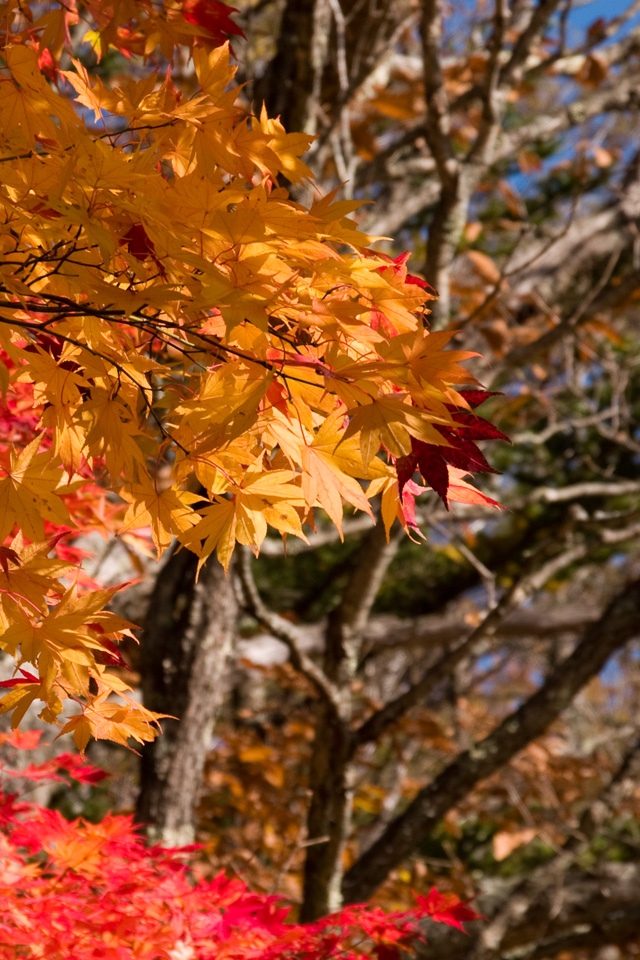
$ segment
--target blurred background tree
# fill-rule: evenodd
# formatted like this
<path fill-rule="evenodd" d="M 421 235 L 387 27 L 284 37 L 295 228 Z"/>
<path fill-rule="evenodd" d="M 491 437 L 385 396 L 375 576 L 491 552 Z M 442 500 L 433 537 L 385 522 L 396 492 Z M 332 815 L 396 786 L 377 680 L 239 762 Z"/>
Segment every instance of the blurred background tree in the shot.
<path fill-rule="evenodd" d="M 487 920 L 470 938 L 450 933 L 426 947 L 429 956 L 465 960 L 553 958 L 614 960 L 640 953 L 639 709 L 640 663 L 640 351 L 637 338 L 640 283 L 640 2 L 375 0 L 237 0 L 247 107 L 280 115 L 286 128 L 316 135 L 308 161 L 324 190 L 368 201 L 355 216 L 392 256 L 412 251 L 412 268 L 438 290 L 430 328 L 460 330 L 456 343 L 483 355 L 471 363 L 480 383 L 502 394 L 482 408 L 513 441 L 491 446 L 491 461 L 502 473 L 488 475 L 482 490 L 505 506 L 502 513 L 472 504 L 449 511 L 428 494 L 417 499 L 415 537 L 393 532 L 390 542 L 360 514 L 345 521 L 345 541 L 320 523 L 307 545 L 267 541 L 259 561 L 244 555 L 227 581 L 211 566 L 193 586 L 194 565 L 180 552 L 123 597 L 127 614 L 143 625 L 138 663 L 147 707 L 182 716 L 142 758 L 137 814 L 167 843 L 198 838 L 211 871 L 229 867 L 257 888 L 292 896 L 305 920 L 370 896 L 391 907 L 432 883 L 478 899 Z M 113 784 L 63 801 L 90 810 L 135 802 L 134 772 L 119 751 L 102 759 L 120 774 Z M 101 571 L 123 578 L 112 551 Z"/>

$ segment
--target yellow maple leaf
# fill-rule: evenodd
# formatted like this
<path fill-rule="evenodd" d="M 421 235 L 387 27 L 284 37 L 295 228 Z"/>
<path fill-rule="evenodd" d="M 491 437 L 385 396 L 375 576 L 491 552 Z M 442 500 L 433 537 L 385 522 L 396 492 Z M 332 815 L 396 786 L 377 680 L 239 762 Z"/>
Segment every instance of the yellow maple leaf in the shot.
<path fill-rule="evenodd" d="M 130 504 L 127 510 L 119 532 L 124 533 L 129 530 L 149 526 L 159 555 L 170 545 L 173 536 L 178 536 L 188 530 L 198 522 L 198 514 L 191 508 L 195 503 L 202 502 L 203 498 L 188 491 L 177 489 L 171 486 L 161 490 L 149 476 L 143 476 L 140 483 L 127 485 L 119 491 L 119 495 Z"/>
<path fill-rule="evenodd" d="M 23 448 L 18 455 L 11 451 L 9 464 L 0 467 L 0 541 L 10 534 L 16 523 L 27 538 L 33 541 L 42 541 L 44 537 L 44 518 L 60 525 L 73 525 L 67 509 L 59 494 L 64 490 L 62 470 L 52 465 L 50 454 L 38 453 L 43 437 L 38 436 Z"/>
<path fill-rule="evenodd" d="M 124 704 L 105 702 L 108 692 L 105 691 L 86 706 L 83 712 L 70 718 L 60 731 L 59 736 L 73 732 L 74 742 L 82 754 L 91 738 L 110 740 L 128 748 L 130 738 L 140 744 L 154 740 L 159 730 L 158 721 L 166 715 L 153 713 L 137 703 L 130 701 Z"/>

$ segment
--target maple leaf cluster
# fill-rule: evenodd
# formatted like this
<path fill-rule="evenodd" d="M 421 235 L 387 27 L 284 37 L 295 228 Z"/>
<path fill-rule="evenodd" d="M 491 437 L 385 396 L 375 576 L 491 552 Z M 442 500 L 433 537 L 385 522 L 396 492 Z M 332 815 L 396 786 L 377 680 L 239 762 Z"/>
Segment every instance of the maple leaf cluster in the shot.
<path fill-rule="evenodd" d="M 123 536 L 148 528 L 159 556 L 175 538 L 204 564 L 213 554 L 228 569 L 236 542 L 258 551 L 269 529 L 304 539 L 318 508 L 341 530 L 344 505 L 373 515 L 371 500 L 378 497 L 387 534 L 396 519 L 408 530 L 414 527 L 410 499 L 420 488 L 408 478 L 416 469 L 443 498 L 493 503 L 464 481 L 465 471 L 489 469 L 474 443 L 484 429 L 458 386 L 476 382 L 460 363 L 473 354 L 448 348 L 452 333 L 429 333 L 425 319 L 433 293 L 407 271 L 406 254 L 395 260 L 376 252 L 351 217 L 359 202 L 317 196 L 308 208 L 291 198 L 284 184 L 312 183 L 302 157 L 312 138 L 284 130 L 280 121 L 240 104 L 226 36 L 240 34 L 225 4 L 209 0 L 128 0 L 124 3 L 33 3 L 0 3 L 4 65 L 0 70 L 0 248 L 0 384 L 4 399 L 0 445 L 0 611 L 3 645 L 22 669 L 0 706 L 17 724 L 31 702 L 44 700 L 43 718 L 73 733 L 81 750 L 91 736 L 143 742 L 156 736 L 158 718 L 133 701 L 118 672 L 117 645 L 132 627 L 104 609 L 113 594 L 90 585 L 79 567 L 81 556 L 52 538 L 98 529 Z M 145 68 L 107 83 L 85 65 L 112 48 L 138 59 Z M 152 64 L 172 62 L 177 49 L 191 57 L 197 88 L 187 95 Z M 71 36 L 80 17 L 92 27 L 77 50 Z M 59 721 L 64 706 L 74 703 L 78 712 Z"/>
<path fill-rule="evenodd" d="M 66 540 L 72 531 L 97 532 L 105 536 L 117 529 L 117 510 L 106 502 L 106 491 L 90 481 L 87 473 L 75 483 L 67 484 L 60 470 L 49 469 L 50 430 L 38 431 L 39 417 L 34 410 L 32 385 L 18 382 L 0 407 L 0 467 L 5 476 L 0 479 L 0 532 L 5 545 L 0 545 L 0 624 L 3 650 L 15 657 L 19 664 L 35 663 L 37 675 L 20 665 L 14 678 L 0 682 L 0 687 L 8 691 L 1 701 L 0 712 L 12 711 L 12 726 L 17 728 L 32 703 L 45 702 L 40 717 L 55 724 L 66 702 L 78 701 L 84 709 L 62 725 L 61 732 L 73 732 L 76 744 L 83 750 L 92 734 L 126 745 L 130 737 L 141 743 L 151 738 L 151 725 L 158 719 L 129 697 L 130 687 L 106 667 L 125 667 L 117 646 L 133 625 L 102 608 L 120 587 L 101 591 L 80 565 L 86 552 Z M 33 510 L 33 502 L 49 489 L 56 489 L 55 510 Z M 7 536 L 17 523 L 19 530 L 6 546 Z M 106 701 L 116 692 L 123 704 Z M 98 695 L 90 695 L 91 682 Z M 11 368 L 4 357 L 4 370 Z"/>
<path fill-rule="evenodd" d="M 289 908 L 276 897 L 251 893 L 241 881 L 220 874 L 209 880 L 197 876 L 185 863 L 194 848 L 168 849 L 146 845 L 128 816 L 107 815 L 99 824 L 65 820 L 60 814 L 0 791 L 0 856 L 3 862 L 0 883 L 0 942 L 5 960 L 46 957 L 50 960 L 130 960 L 150 955 L 159 960 L 205 960 L 231 955 L 238 960 L 282 960 L 287 957 L 314 960 L 344 957 L 354 960 L 398 960 L 401 951 L 422 938 L 421 920 L 429 919 L 462 928 L 462 921 L 475 919 L 476 913 L 455 897 L 431 891 L 427 896 L 417 896 L 413 910 L 388 914 L 378 908 L 354 906 L 305 927 L 288 921 Z M 99 780 L 103 772 L 81 762 L 78 757 L 63 755 L 41 766 L 22 768 L 18 776 L 32 780 L 72 778 L 85 783 Z M 0 745 L 26 750 L 36 745 L 38 734 L 0 735 Z M 11 772 L 0 767 L 0 776 Z"/>

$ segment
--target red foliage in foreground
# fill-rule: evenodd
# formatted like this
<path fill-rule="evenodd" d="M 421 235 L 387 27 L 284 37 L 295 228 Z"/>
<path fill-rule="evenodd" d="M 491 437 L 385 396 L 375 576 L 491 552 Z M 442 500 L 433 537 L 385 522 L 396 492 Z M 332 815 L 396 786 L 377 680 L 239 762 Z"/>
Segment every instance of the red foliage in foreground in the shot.
<path fill-rule="evenodd" d="M 287 923 L 289 908 L 275 897 L 251 893 L 242 882 L 220 874 L 208 882 L 198 877 L 185 861 L 194 848 L 168 849 L 145 845 L 128 816 L 107 816 L 99 825 L 65 819 L 57 812 L 0 792 L 0 957 L 4 960 L 46 958 L 50 960 L 204 960 L 226 958 L 237 960 L 331 960 L 355 960 L 372 956 L 380 960 L 397 960 L 400 950 L 422 938 L 421 921 L 426 918 L 461 928 L 462 921 L 474 919 L 477 914 L 455 898 L 432 891 L 426 896 L 418 896 L 413 910 L 388 914 L 377 907 L 353 906 L 309 926 Z M 38 769 L 31 766 L 20 775 L 39 780 L 45 775 L 59 779 L 69 777 L 91 782 L 100 773 L 67 755 Z M 32 746 L 20 733 L 1 737 L 0 742 L 19 748 Z"/>

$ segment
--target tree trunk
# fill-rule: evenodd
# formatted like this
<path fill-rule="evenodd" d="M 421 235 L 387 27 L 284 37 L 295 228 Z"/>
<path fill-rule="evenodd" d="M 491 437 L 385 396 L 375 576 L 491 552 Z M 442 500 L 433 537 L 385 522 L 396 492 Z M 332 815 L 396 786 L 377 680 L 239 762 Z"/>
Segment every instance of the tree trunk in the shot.
<path fill-rule="evenodd" d="M 312 922 L 325 915 L 338 911 L 342 905 L 343 855 L 351 824 L 352 800 L 351 776 L 352 772 L 351 753 L 351 742 L 348 723 L 327 706 L 321 705 L 316 722 L 316 737 L 312 756 L 310 782 L 312 795 L 307 821 L 307 832 L 310 843 L 307 849 L 303 882 L 303 897 L 300 915 L 300 922 Z"/>
<path fill-rule="evenodd" d="M 154 711 L 169 714 L 176 718 L 162 720 L 163 733 L 153 742 L 144 746 L 140 764 L 141 782 L 135 818 L 147 825 L 149 838 L 168 846 L 192 843 L 195 836 L 195 813 L 200 793 L 204 763 L 209 746 L 214 722 L 224 696 L 224 679 L 235 633 L 237 603 L 231 580 L 226 578 L 222 567 L 213 559 L 203 568 L 196 584 L 197 557 L 188 551 L 175 552 L 175 547 L 159 574 L 151 595 L 141 637 L 141 673 L 144 705 Z"/>
<path fill-rule="evenodd" d="M 261 103 L 265 103 L 269 116 L 279 116 L 286 131 L 305 131 L 315 135 L 323 70 L 325 65 L 331 20 L 330 6 L 325 0 L 286 0 L 282 15 L 276 52 L 264 75 L 256 85 L 254 93 L 256 104 L 255 109 L 259 111 Z"/>
<path fill-rule="evenodd" d="M 399 535 L 395 534 L 387 544 L 383 523 L 379 523 L 366 537 L 338 607 L 329 616 L 325 637 L 324 673 L 336 690 L 336 701 L 321 703 L 316 720 L 316 733 L 311 762 L 310 786 L 312 794 L 307 823 L 308 845 L 304 869 L 303 896 L 300 916 L 301 922 L 312 922 L 322 916 L 338 911 L 343 904 L 344 851 L 351 831 L 354 767 L 354 737 L 352 729 L 353 687 L 362 653 L 362 641 L 369 615 L 385 573 L 397 550 Z"/>

